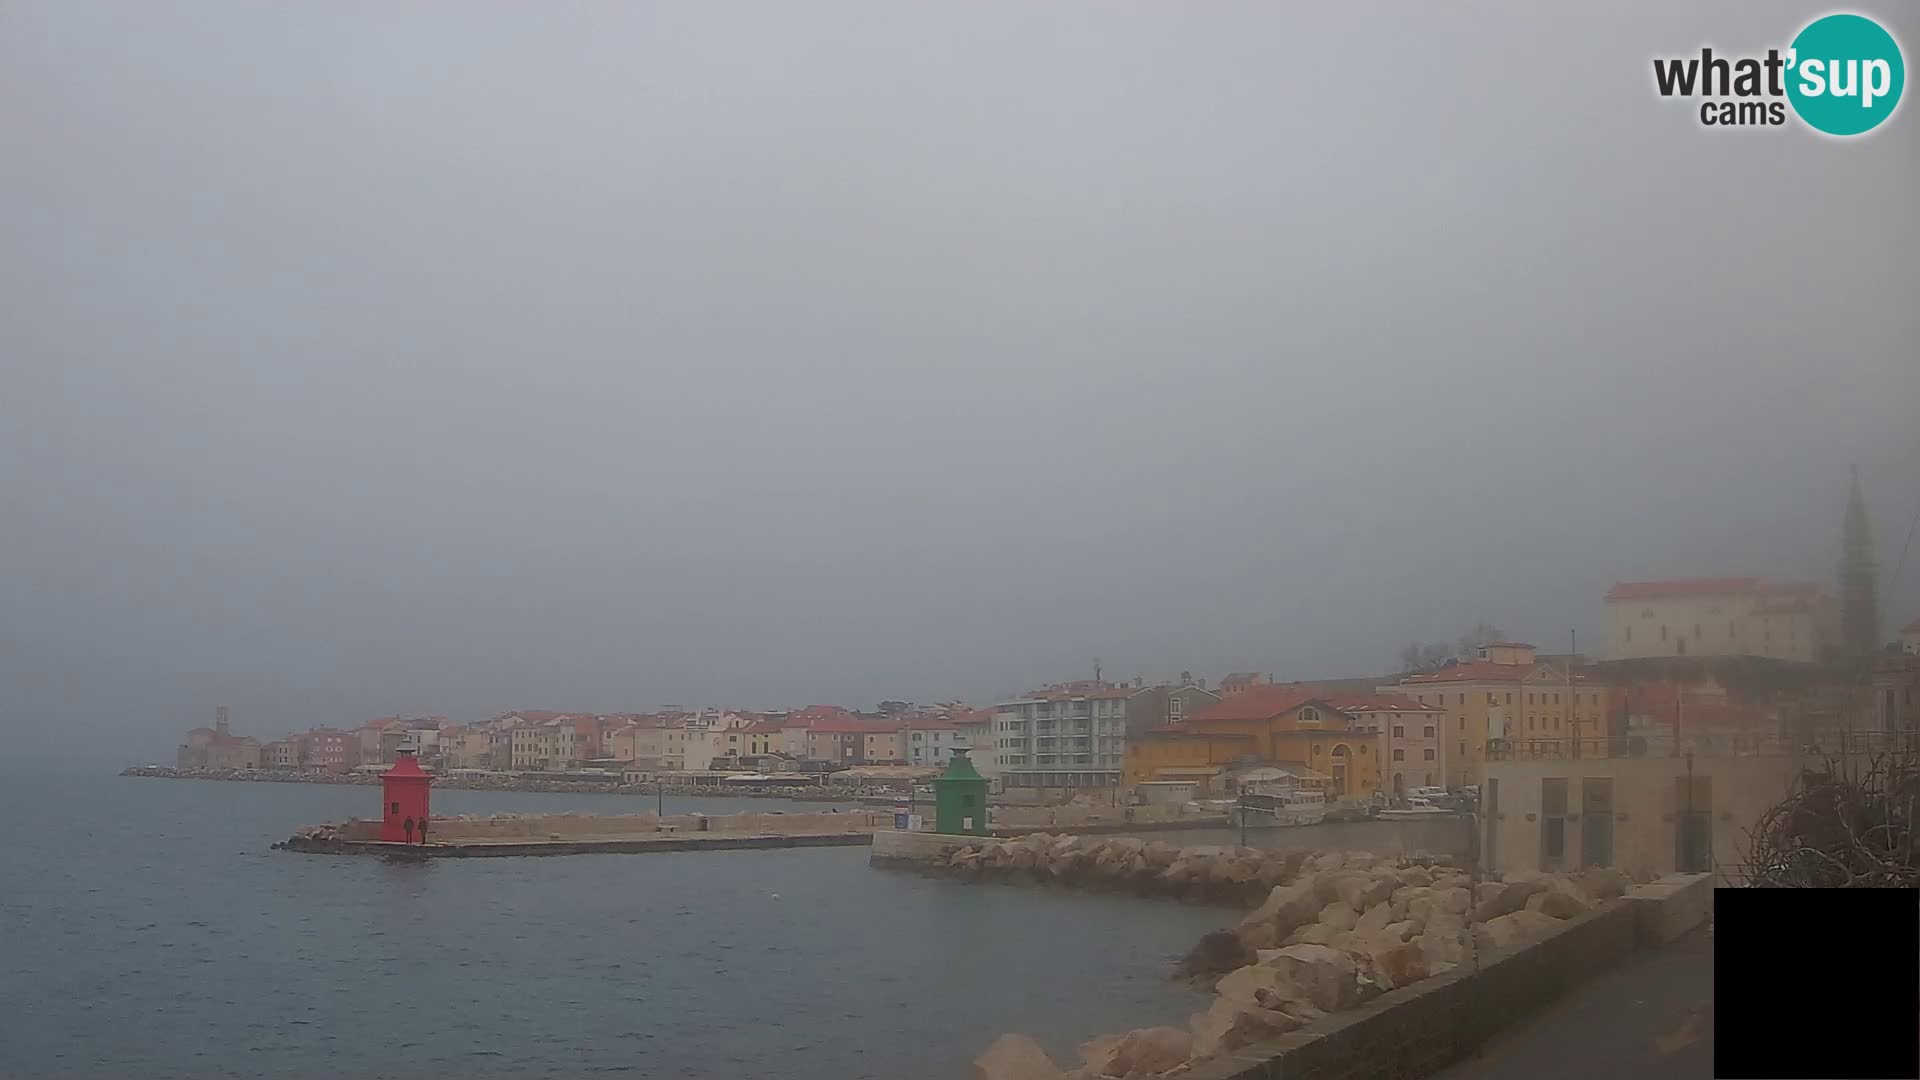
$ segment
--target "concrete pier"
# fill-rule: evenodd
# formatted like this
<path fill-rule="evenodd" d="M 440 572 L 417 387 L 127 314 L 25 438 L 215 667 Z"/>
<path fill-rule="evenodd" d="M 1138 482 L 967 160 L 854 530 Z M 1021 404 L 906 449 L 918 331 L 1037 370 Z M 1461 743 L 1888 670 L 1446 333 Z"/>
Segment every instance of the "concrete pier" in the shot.
<path fill-rule="evenodd" d="M 735 834 L 713 833 L 687 835 L 665 834 L 609 838 L 537 839 L 481 839 L 415 844 L 394 843 L 369 840 L 328 839 L 296 836 L 276 847 L 302 853 L 368 855 L 408 858 L 447 858 L 545 856 L 608 853 L 655 853 L 693 851 L 739 850 L 868 845 L 875 835 L 869 832 L 791 834 Z"/>

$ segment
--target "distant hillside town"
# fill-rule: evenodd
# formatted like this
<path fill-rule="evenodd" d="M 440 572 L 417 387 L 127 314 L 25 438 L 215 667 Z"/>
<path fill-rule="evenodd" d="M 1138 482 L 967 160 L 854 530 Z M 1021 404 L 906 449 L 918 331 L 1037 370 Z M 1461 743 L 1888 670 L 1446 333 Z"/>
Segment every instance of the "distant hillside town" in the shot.
<path fill-rule="evenodd" d="M 1328 801 L 1404 805 L 1416 795 L 1489 790 L 1482 809 L 1528 824 L 1520 843 L 1550 864 L 1569 847 L 1567 822 L 1629 820 L 1624 805 L 1643 796 L 1665 808 L 1645 818 L 1670 822 L 1729 804 L 1745 782 L 1704 762 L 1809 752 L 1845 739 L 1905 737 L 1920 723 L 1920 618 L 1884 638 L 1878 610 L 1878 574 L 1864 499 L 1856 480 L 1847 507 L 1837 587 L 1745 576 L 1618 582 L 1599 599 L 1605 613 L 1604 657 L 1548 653 L 1481 623 L 1455 643 L 1409 644 L 1395 674 L 1348 680 L 1286 681 L 1267 672 L 1116 681 L 1100 677 L 1058 683 L 985 706 L 887 701 L 867 710 L 820 704 L 785 709 L 673 708 L 632 714 L 519 709 L 467 724 L 440 717 L 381 717 L 350 727 L 321 727 L 265 742 L 234 733 L 224 706 L 178 750 L 180 769 L 333 772 L 383 769 L 405 750 L 431 770 L 700 786 L 740 775 L 800 783 L 836 776 L 928 776 L 963 750 L 1002 800 L 1044 802 L 1091 792 L 1125 792 L 1129 799 L 1222 798 L 1263 786 L 1322 791 Z M 1634 761 L 1653 763 L 1643 784 L 1621 770 Z M 1613 842 L 1585 832 L 1571 846 Z"/>

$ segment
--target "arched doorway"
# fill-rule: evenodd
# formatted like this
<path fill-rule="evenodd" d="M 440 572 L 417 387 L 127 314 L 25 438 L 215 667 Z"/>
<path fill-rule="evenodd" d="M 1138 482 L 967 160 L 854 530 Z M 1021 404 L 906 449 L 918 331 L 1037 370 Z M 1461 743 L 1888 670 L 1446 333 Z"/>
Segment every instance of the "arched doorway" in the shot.
<path fill-rule="evenodd" d="M 1333 792 L 1336 797 L 1349 795 L 1349 749 L 1346 744 L 1334 744 L 1331 753 L 1333 784 Z"/>

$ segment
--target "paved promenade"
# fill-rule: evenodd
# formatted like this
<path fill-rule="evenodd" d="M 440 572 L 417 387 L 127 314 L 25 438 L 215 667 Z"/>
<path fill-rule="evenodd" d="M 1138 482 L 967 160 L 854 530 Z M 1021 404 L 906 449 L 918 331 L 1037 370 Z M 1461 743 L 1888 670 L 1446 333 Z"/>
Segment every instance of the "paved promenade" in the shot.
<path fill-rule="evenodd" d="M 1628 1076 L 1638 1080 L 1708 1080 L 1713 1074 L 1713 944 L 1710 924 L 1698 928 L 1664 948 L 1636 952 L 1614 969 L 1493 1039 L 1479 1055 L 1433 1075 L 1435 1080 L 1605 1080 Z"/>

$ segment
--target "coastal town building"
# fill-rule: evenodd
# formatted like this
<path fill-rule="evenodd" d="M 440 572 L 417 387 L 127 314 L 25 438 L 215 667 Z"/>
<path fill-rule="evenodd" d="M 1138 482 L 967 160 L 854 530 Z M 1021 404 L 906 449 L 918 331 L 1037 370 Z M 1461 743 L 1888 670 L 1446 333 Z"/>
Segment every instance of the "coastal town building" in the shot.
<path fill-rule="evenodd" d="M 1769 582 L 1755 576 L 1624 582 L 1614 585 L 1605 596 L 1608 626 L 1607 655 L 1614 660 L 1654 657 L 1751 656 L 1801 662 L 1819 661 L 1838 644 L 1840 611 L 1832 596 L 1812 582 Z"/>
<path fill-rule="evenodd" d="M 1134 689 L 1095 680 L 1060 684 L 996 705 L 993 736 L 995 767 L 1000 788 L 1047 788 L 1070 789 L 1115 787 L 1121 782 L 1126 750 L 1126 704 Z"/>
<path fill-rule="evenodd" d="M 1441 707 L 1421 703 L 1406 695 L 1377 693 L 1368 695 L 1331 695 L 1325 699 L 1330 706 L 1353 718 L 1355 733 L 1374 735 L 1383 792 L 1397 803 L 1410 788 L 1440 786 L 1445 776 L 1444 742 L 1441 732 L 1448 713 Z"/>
<path fill-rule="evenodd" d="M 1920 655 L 1920 618 L 1917 618 L 1902 629 L 1899 641 L 1902 651 L 1909 654 Z"/>
<path fill-rule="evenodd" d="M 911 715 L 903 718 L 896 739 L 899 756 L 908 765 L 945 768 L 955 749 L 971 750 L 970 736 L 951 712 L 928 715 Z"/>
<path fill-rule="evenodd" d="M 846 765 L 890 764 L 899 761 L 899 728 L 896 721 L 884 718 L 864 717 L 842 710 L 838 713 L 812 717 L 806 731 L 806 757 L 811 760 Z"/>
<path fill-rule="evenodd" d="M 1401 694 L 1447 712 L 1438 734 L 1442 741 L 1437 754 L 1446 778 L 1443 786 L 1454 788 L 1477 783 L 1484 769 L 1488 739 L 1566 740 L 1605 735 L 1609 706 L 1607 686 L 1568 664 L 1557 667 L 1536 661 L 1534 646 L 1517 642 L 1496 642 L 1479 648 L 1475 659 L 1403 678 L 1399 682 L 1379 687 L 1379 692 Z"/>
<path fill-rule="evenodd" d="M 257 739 L 232 735 L 228 707 L 219 705 L 216 709 L 216 718 L 214 727 L 197 727 L 188 731 L 187 742 L 179 747 L 177 753 L 177 767 L 184 769 L 192 768 L 230 770 L 261 768 L 261 748 Z"/>
<path fill-rule="evenodd" d="M 1920 734 L 1920 654 L 1889 650 L 1876 657 L 1870 670 L 1869 680 L 1872 703 L 1870 709 L 1874 727 L 1879 730 Z"/>
<path fill-rule="evenodd" d="M 1368 796 L 1380 790 L 1381 765 L 1377 734 L 1356 724 L 1354 717 L 1338 709 L 1312 688 L 1268 683 L 1226 697 L 1183 720 L 1130 741 L 1126 758 L 1126 777 L 1129 784 L 1183 781 L 1195 783 L 1200 791 L 1218 795 L 1232 794 L 1228 781 L 1235 771 L 1262 766 L 1282 768 L 1295 778 L 1313 781 L 1332 798 Z"/>
<path fill-rule="evenodd" d="M 1221 699 L 1221 694 L 1209 690 L 1186 672 L 1179 681 L 1146 686 L 1137 680 L 1133 692 L 1125 701 L 1126 735 L 1131 739 L 1172 723 L 1177 723 Z M 1238 676 L 1247 680 L 1253 676 Z"/>

